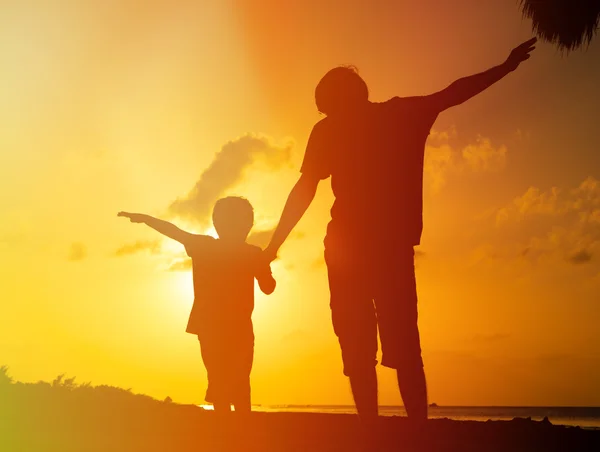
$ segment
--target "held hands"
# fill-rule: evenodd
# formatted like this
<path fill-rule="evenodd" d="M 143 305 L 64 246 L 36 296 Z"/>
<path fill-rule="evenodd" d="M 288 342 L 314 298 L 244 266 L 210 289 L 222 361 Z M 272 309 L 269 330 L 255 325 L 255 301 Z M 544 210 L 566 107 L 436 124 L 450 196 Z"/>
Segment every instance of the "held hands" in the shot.
<path fill-rule="evenodd" d="M 117 214 L 117 216 L 122 217 L 129 218 L 132 223 L 144 223 L 146 219 L 147 216 L 143 214 L 133 213 L 131 213 L 122 211 Z"/>
<path fill-rule="evenodd" d="M 508 70 L 513 71 L 518 67 L 520 63 L 530 58 L 530 54 L 535 48 L 535 43 L 537 42 L 537 38 L 533 38 L 515 47 L 512 51 L 507 59 L 504 63 Z"/>

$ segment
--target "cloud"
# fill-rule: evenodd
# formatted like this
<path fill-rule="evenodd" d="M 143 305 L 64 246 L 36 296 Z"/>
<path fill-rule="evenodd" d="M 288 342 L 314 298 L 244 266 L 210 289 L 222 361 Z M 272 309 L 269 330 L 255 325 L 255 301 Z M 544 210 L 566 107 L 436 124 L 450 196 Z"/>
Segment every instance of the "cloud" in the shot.
<path fill-rule="evenodd" d="M 424 170 L 424 178 L 433 191 L 435 192 L 439 191 L 446 182 L 447 173 L 454 169 L 456 166 L 456 153 L 449 145 L 444 144 L 437 147 L 429 146 L 426 147 Z"/>
<path fill-rule="evenodd" d="M 558 188 L 554 187 L 547 192 L 541 192 L 539 188 L 534 187 L 530 187 L 524 194 L 516 197 L 509 206 L 499 209 L 496 214 L 496 223 L 499 225 L 509 221 L 521 221 L 527 217 L 533 215 L 555 215 L 566 212 L 567 205 L 559 205 L 559 196 L 563 196 Z"/>
<path fill-rule="evenodd" d="M 265 230 L 251 233 L 247 240 L 247 243 L 257 246 L 263 249 L 268 245 L 274 232 L 274 229 Z"/>
<path fill-rule="evenodd" d="M 496 148 L 493 147 L 490 140 L 486 138 L 480 137 L 477 140 L 476 144 L 469 145 L 462 149 L 462 156 L 468 167 L 474 171 L 498 171 L 504 169 L 506 161 L 507 148 L 503 146 Z"/>
<path fill-rule="evenodd" d="M 452 146 L 451 142 L 456 136 L 456 132 L 453 128 L 446 132 L 432 131 L 426 147 L 424 167 L 424 176 L 426 183 L 434 192 L 438 192 L 445 184 L 449 175 L 466 172 L 493 172 L 503 170 L 506 164 L 507 146 L 494 147 L 489 139 L 481 136 L 476 137 L 476 142 L 458 149 Z"/>
<path fill-rule="evenodd" d="M 264 162 L 270 170 L 275 170 L 289 163 L 293 144 L 292 140 L 287 140 L 282 144 L 278 145 L 270 138 L 262 135 L 246 134 L 237 139 L 226 143 L 216 155 L 209 167 L 203 172 L 193 188 L 186 196 L 178 199 L 169 206 L 169 213 L 176 216 L 193 220 L 199 223 L 206 223 L 210 217 L 211 210 L 215 202 L 223 195 L 225 191 L 234 186 L 243 178 L 245 169 L 256 162 Z"/>
<path fill-rule="evenodd" d="M 161 240 L 154 240 L 152 241 L 137 241 L 133 243 L 124 245 L 115 251 L 115 256 L 119 257 L 133 254 L 147 250 L 154 254 L 159 253 L 161 248 Z"/>
<path fill-rule="evenodd" d="M 531 187 L 522 195 L 518 196 L 507 206 L 498 210 L 496 216 L 496 220 L 499 225 L 508 222 L 517 222 L 536 215 L 556 216 L 574 214 L 582 221 L 592 223 L 600 227 L 600 182 L 590 175 L 576 187 L 570 190 L 566 190 L 554 187 L 545 192 L 536 187 Z"/>
<path fill-rule="evenodd" d="M 72 262 L 80 261 L 86 258 L 87 254 L 87 248 L 83 243 L 79 242 L 75 242 L 70 245 L 69 253 L 67 259 Z"/>
<path fill-rule="evenodd" d="M 523 194 L 516 197 L 506 206 L 496 210 L 492 215 L 499 230 L 527 231 L 531 234 L 525 242 L 520 244 L 518 255 L 531 260 L 538 260 L 543 257 L 554 256 L 571 263 L 579 265 L 591 262 L 595 253 L 600 252 L 600 182 L 592 177 L 588 177 L 574 188 L 564 189 L 553 187 L 545 191 L 532 186 Z"/>
<path fill-rule="evenodd" d="M 183 258 L 173 261 L 171 264 L 167 269 L 169 271 L 190 271 L 192 268 L 192 259 L 190 258 Z"/>

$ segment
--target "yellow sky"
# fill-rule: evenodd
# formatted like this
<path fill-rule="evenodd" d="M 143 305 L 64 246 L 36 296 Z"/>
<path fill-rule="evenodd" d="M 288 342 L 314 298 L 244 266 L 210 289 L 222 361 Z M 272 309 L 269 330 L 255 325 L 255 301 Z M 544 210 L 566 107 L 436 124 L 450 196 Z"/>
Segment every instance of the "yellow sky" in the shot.
<path fill-rule="evenodd" d="M 191 273 L 168 269 L 183 257 L 183 250 L 148 228 L 116 218 L 118 210 L 132 210 L 167 217 L 175 199 L 190 199 L 201 176 L 226 151 L 241 162 L 231 183 L 208 187 L 216 193 L 245 195 L 255 206 L 258 230 L 272 228 L 296 177 L 310 128 L 320 118 L 313 103 L 313 88 L 326 70 L 338 64 L 355 63 L 370 86 L 373 100 L 432 92 L 458 78 L 502 62 L 514 45 L 529 37 L 529 25 L 511 2 L 493 6 L 470 0 L 441 9 L 438 2 L 414 2 L 311 0 L 291 6 L 272 1 L 137 2 L 131 1 L 86 2 L 14 0 L 0 6 L 0 184 L 0 364 L 10 365 L 13 376 L 22 381 L 48 380 L 63 372 L 82 381 L 117 385 L 162 398 L 169 395 L 179 402 L 202 403 L 206 382 L 196 339 L 184 332 L 192 300 Z M 440 116 L 428 143 L 425 196 L 425 229 L 417 263 L 420 303 L 420 325 L 431 400 L 444 405 L 598 405 L 600 289 L 600 198 L 598 132 L 593 123 L 600 105 L 598 42 L 585 51 L 563 56 L 543 43 L 528 63 L 481 96 Z M 352 403 L 329 317 L 326 269 L 322 261 L 322 241 L 333 196 L 326 182 L 273 267 L 279 286 L 272 296 L 258 295 L 254 318 L 257 340 L 252 382 L 254 403 Z M 381 404 L 400 404 L 392 371 L 381 369 Z M 203 218 L 190 214 L 173 222 L 200 232 Z"/>

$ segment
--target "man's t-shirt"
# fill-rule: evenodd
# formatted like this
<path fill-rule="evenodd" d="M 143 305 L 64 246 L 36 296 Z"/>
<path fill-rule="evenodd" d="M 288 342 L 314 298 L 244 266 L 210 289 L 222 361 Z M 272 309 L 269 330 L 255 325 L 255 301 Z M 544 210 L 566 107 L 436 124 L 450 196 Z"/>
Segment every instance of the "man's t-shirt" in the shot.
<path fill-rule="evenodd" d="M 418 97 L 404 98 L 395 97 L 383 103 L 369 103 L 367 107 L 359 112 L 339 118 L 327 117 L 315 125 L 310 136 L 301 170 L 303 174 L 323 179 L 331 177 L 332 189 L 336 199 L 331 210 L 332 219 L 327 229 L 326 248 L 353 247 L 364 245 L 368 247 L 406 245 L 414 246 L 419 244 L 422 231 L 422 201 L 423 167 L 425 142 L 439 112 L 430 97 Z"/>
<path fill-rule="evenodd" d="M 194 302 L 186 331 L 193 334 L 209 332 L 228 336 L 236 332 L 252 332 L 251 316 L 254 308 L 254 278 L 260 281 L 272 279 L 270 265 L 262 257 L 260 248 L 246 243 L 231 243 L 208 236 L 190 234 L 189 238 L 184 244 L 188 255 L 192 258 L 193 272 Z"/>

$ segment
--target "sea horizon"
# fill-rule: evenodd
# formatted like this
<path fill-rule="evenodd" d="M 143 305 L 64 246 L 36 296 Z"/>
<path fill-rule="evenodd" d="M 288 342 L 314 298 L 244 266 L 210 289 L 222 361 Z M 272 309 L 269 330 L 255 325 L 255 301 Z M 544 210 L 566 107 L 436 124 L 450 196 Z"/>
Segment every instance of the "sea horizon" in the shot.
<path fill-rule="evenodd" d="M 547 418 L 553 425 L 561 425 L 591 429 L 600 429 L 600 407 L 596 406 L 515 406 L 457 405 L 453 406 L 447 405 L 430 404 L 429 411 L 429 418 L 434 419 L 447 418 L 455 420 L 474 421 L 484 422 L 490 420 L 511 420 L 515 418 L 530 418 L 536 421 L 541 421 Z M 342 414 L 356 414 L 354 405 L 298 404 L 253 404 L 253 410 L 259 412 L 296 412 Z M 407 416 L 404 407 L 400 405 L 380 405 L 380 416 Z M 199 405 L 207 410 L 212 408 L 206 405 Z"/>

